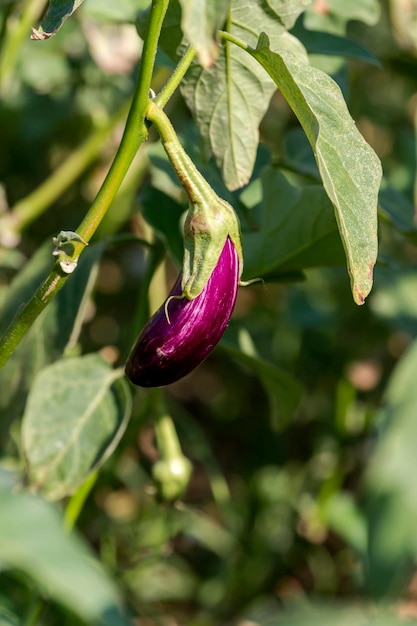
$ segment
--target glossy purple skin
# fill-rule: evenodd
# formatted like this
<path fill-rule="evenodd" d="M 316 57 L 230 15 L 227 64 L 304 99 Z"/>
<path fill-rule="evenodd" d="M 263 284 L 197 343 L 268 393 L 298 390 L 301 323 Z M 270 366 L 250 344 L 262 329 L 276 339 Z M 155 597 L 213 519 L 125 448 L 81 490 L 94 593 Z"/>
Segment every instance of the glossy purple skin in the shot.
<path fill-rule="evenodd" d="M 165 304 L 161 306 L 148 322 L 140 334 L 126 364 L 126 376 L 136 385 L 146 387 L 164 386 L 173 383 L 188 374 L 204 360 L 217 344 L 224 332 L 231 316 L 236 300 L 239 277 L 239 260 L 233 244 L 228 237 L 218 262 L 201 294 L 191 301 L 184 298 L 171 300 L 168 305 L 169 324 L 166 317 Z M 181 273 L 169 295 L 181 295 Z"/>

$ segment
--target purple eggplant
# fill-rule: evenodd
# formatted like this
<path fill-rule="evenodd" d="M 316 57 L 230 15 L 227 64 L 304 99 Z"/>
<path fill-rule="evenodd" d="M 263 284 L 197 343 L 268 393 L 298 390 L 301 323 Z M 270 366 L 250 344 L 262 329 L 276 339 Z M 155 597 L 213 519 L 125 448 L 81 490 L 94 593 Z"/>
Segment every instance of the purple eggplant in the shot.
<path fill-rule="evenodd" d="M 227 237 L 218 261 L 200 294 L 193 299 L 187 299 L 184 295 L 182 284 L 182 272 L 179 276 L 166 301 L 150 319 L 140 334 L 126 364 L 126 375 L 136 386 L 153 387 L 168 385 L 187 375 L 205 359 L 221 338 L 229 321 L 235 304 L 240 274 L 240 265 L 239 256 L 231 239 Z"/>

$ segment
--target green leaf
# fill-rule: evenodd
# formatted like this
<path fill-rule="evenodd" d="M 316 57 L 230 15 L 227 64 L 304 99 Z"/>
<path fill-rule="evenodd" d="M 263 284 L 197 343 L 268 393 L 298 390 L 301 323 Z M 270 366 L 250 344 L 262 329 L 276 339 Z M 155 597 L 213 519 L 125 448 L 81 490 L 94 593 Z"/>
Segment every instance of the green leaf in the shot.
<path fill-rule="evenodd" d="M 417 367 L 417 343 L 415 340 L 394 371 L 387 388 L 384 408 L 380 410 L 375 422 L 379 425 L 379 435 L 376 448 L 369 462 L 365 480 L 367 496 L 366 502 L 369 515 L 368 524 L 368 535 L 369 539 L 368 558 L 370 584 L 373 590 L 381 594 L 403 589 L 402 584 L 409 572 L 408 567 L 411 559 L 417 557 L 417 539 L 415 531 L 417 516 L 417 493 L 415 487 L 415 469 L 417 430 L 416 410 L 417 402 L 417 387 L 415 383 L 415 375 Z"/>
<path fill-rule="evenodd" d="M 296 56 L 287 50 L 283 50 L 278 53 L 271 51 L 267 35 L 260 36 L 256 50 L 248 50 L 272 77 L 298 118 L 312 146 L 326 192 L 334 205 L 340 233 L 344 244 L 354 300 L 358 305 L 363 303 L 372 286 L 373 267 L 377 257 L 377 199 L 381 176 L 381 167 L 379 159 L 360 134 L 350 116 L 339 87 L 329 76 L 307 64 L 300 56 Z"/>
<path fill-rule="evenodd" d="M 28 466 L 29 478 L 33 488 L 40 490 L 50 499 L 59 499 L 71 493 L 110 456 L 120 439 L 130 418 L 131 402 L 130 393 L 121 370 L 114 370 L 96 354 L 62 360 L 43 369 L 36 378 L 30 392 L 22 422 L 22 442 Z"/>
<path fill-rule="evenodd" d="M 237 47 L 227 43 L 221 47 L 217 60 L 207 71 L 196 62 L 192 64 L 182 84 L 182 92 L 189 107 L 193 113 L 201 134 L 208 143 L 228 189 L 238 189 L 248 182 L 253 171 L 259 140 L 258 126 L 268 107 L 270 99 L 276 87 L 269 77 Z M 246 3 L 236 2 L 232 4 L 230 33 L 243 39 L 251 45 L 255 46 L 258 32 L 265 31 L 271 35 L 272 46 L 278 45 L 288 48 L 301 55 L 306 53 L 299 41 L 286 32 L 264 0 L 252 1 L 249 12 Z"/>
<path fill-rule="evenodd" d="M 22 413 L 28 391 L 35 376 L 43 367 L 59 358 L 68 344 L 73 345 L 77 340 L 81 327 L 85 307 L 94 284 L 98 269 L 98 263 L 104 247 L 100 244 L 88 246 L 81 256 L 76 270 L 59 293 L 35 322 L 0 373 L 0 418 L 1 428 L 7 429 L 12 421 Z M 30 260 L 9 287 L 7 297 L 1 310 L 1 333 L 5 330 L 20 306 L 30 298 L 52 266 L 52 242 L 48 241 Z"/>
<path fill-rule="evenodd" d="M 16 569 L 30 576 L 40 588 L 40 592 L 58 602 L 87 622 L 93 622 L 105 626 L 128 626 L 128 621 L 123 616 L 120 610 L 120 600 L 118 591 L 101 567 L 77 536 L 67 534 L 64 530 L 56 509 L 49 504 L 24 492 L 12 493 L 1 484 L 0 489 L 0 561 L 2 569 Z"/>
<path fill-rule="evenodd" d="M 219 347 L 235 360 L 247 367 L 258 377 L 265 390 L 269 400 L 271 425 L 276 429 L 282 428 L 293 416 L 301 400 L 303 393 L 303 387 L 293 376 L 271 363 L 264 360 L 255 354 L 249 354 L 245 352 L 239 347 L 230 344 L 227 340 L 223 339 Z"/>
<path fill-rule="evenodd" d="M 311 4 L 313 0 L 267 0 L 263 4 L 268 6 L 268 7 L 275 15 L 278 19 L 279 23 L 286 29 L 290 29 L 294 24 L 298 16 L 308 8 Z"/>
<path fill-rule="evenodd" d="M 63 24 L 75 11 L 82 3 L 85 0 L 50 0 L 48 8 L 39 28 L 40 29 L 33 29 L 32 39 L 46 39 L 56 34 Z"/>
<path fill-rule="evenodd" d="M 307 30 L 300 21 L 291 32 L 300 40 L 307 50 L 309 54 L 318 54 L 336 56 L 361 60 L 380 67 L 381 63 L 367 48 L 360 43 L 346 37 L 343 37 L 336 34 L 315 30 Z"/>
<path fill-rule="evenodd" d="M 27 392 L 36 373 L 45 365 L 57 359 L 65 349 L 68 343 L 75 343 L 80 329 L 84 308 L 94 283 L 102 250 L 102 245 L 89 246 L 80 258 L 77 270 L 57 296 L 35 322 L 0 374 L 0 414 L 4 427 L 8 426 L 14 418 L 21 414 L 26 398 Z M 51 267 L 52 245 L 48 242 L 34 256 L 17 276 L 8 290 L 8 295 L 1 312 L 1 331 L 5 330 L 19 307 L 28 300 Z"/>
<path fill-rule="evenodd" d="M 223 26 L 230 7 L 230 0 L 180 0 L 180 4 L 182 8 L 182 29 L 186 38 L 194 48 L 202 66 L 207 68 L 213 63 L 217 56 L 218 52 L 218 43 L 216 37 L 216 31 Z"/>
<path fill-rule="evenodd" d="M 252 62 L 247 63 L 240 49 L 222 48 L 214 65 L 206 71 L 198 63 L 193 63 L 182 85 L 182 93 L 195 118 L 203 137 L 209 144 L 227 187 L 232 190 L 242 187 L 249 181 L 255 160 L 259 137 L 259 124 L 268 107 L 270 98 L 275 90 L 274 86 Z"/>
<path fill-rule="evenodd" d="M 313 184 L 302 188 L 291 185 L 282 173 L 273 168 L 266 168 L 260 178 L 253 182 L 241 196 L 243 203 L 249 201 L 248 207 L 252 209 L 253 219 L 259 223 L 259 230 L 243 233 L 243 244 L 245 264 L 244 271 L 244 278 L 264 277 L 279 271 L 295 271 L 310 267 L 343 264 L 344 256 L 333 208 L 322 187 Z"/>

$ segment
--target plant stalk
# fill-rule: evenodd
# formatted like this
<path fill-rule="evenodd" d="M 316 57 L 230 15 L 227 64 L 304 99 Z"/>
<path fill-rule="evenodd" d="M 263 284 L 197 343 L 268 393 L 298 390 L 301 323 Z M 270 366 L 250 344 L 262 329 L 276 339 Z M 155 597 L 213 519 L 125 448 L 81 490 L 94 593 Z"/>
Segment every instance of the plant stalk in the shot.
<path fill-rule="evenodd" d="M 177 66 L 164 87 L 155 98 L 154 101 L 160 108 L 164 108 L 167 103 L 179 85 L 190 66 L 195 56 L 195 50 L 189 45 L 184 55 L 179 62 Z"/>
<path fill-rule="evenodd" d="M 20 18 L 16 24 L 7 25 L 6 32 L 6 37 L 1 51 L 0 60 L 0 91 L 4 90 L 12 74 L 18 59 L 19 51 L 24 40 L 28 36 L 30 29 L 34 22 L 42 12 L 46 4 L 46 0 L 25 0 L 21 10 Z M 10 15 L 9 19 L 10 21 L 14 18 Z"/>
<path fill-rule="evenodd" d="M 76 149 L 69 156 L 53 173 L 50 177 L 31 193 L 21 200 L 11 209 L 9 217 L 14 231 L 20 232 L 41 215 L 86 169 L 96 158 L 101 148 L 111 132 L 119 121 L 126 116 L 129 104 L 125 103 L 104 125 L 93 132 L 91 136 Z"/>
<path fill-rule="evenodd" d="M 148 30 L 144 45 L 137 83 L 121 143 L 105 180 L 86 216 L 81 223 L 77 232 L 86 243 L 90 240 L 107 211 L 139 147 L 147 137 L 148 132 L 145 122 L 145 117 L 159 37 L 164 17 L 170 0 L 153 0 Z M 60 262 L 76 263 L 84 247 L 83 242 L 74 242 L 72 254 L 60 256 L 54 264 L 49 274 L 29 301 L 17 314 L 0 341 L 0 368 L 5 364 L 33 322 L 63 286 L 69 277 L 62 269 Z"/>
<path fill-rule="evenodd" d="M 160 107 L 154 102 L 149 102 L 145 117 L 154 124 L 158 131 L 165 149 L 180 181 L 187 193 L 193 204 L 204 204 L 208 198 L 212 197 L 213 201 L 217 201 L 217 195 L 196 167 L 179 142 L 177 135 L 168 117 Z"/>

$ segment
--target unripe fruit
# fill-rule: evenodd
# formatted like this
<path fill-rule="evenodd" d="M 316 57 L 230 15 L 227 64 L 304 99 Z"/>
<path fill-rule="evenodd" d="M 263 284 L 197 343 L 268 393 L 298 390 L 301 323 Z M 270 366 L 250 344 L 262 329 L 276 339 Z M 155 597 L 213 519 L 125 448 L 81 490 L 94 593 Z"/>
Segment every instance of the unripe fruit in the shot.
<path fill-rule="evenodd" d="M 229 321 L 235 304 L 240 273 L 239 258 L 233 243 L 227 238 L 217 263 L 200 294 L 191 301 L 184 296 L 182 289 L 182 274 L 180 274 L 166 301 L 150 319 L 140 334 L 126 364 L 126 375 L 134 384 L 145 387 L 163 386 L 173 383 L 189 373 L 203 361 L 213 349 L 223 334 Z"/>

